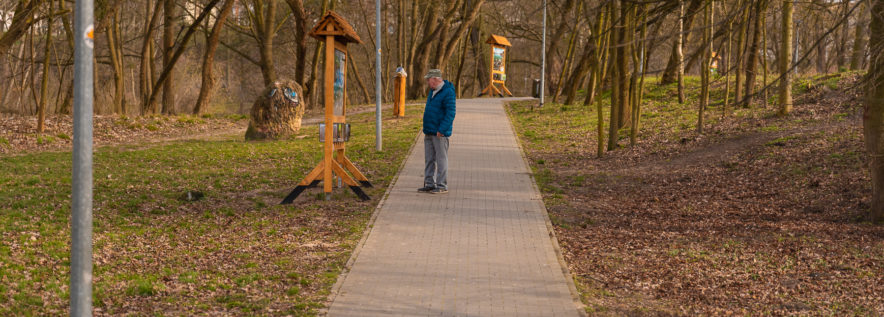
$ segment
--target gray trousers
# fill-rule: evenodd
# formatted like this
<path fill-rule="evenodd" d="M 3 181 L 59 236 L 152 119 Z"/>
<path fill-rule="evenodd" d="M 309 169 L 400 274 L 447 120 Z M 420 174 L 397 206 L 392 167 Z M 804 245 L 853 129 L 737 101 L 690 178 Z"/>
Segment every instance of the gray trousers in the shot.
<path fill-rule="evenodd" d="M 424 141 L 425 147 L 425 161 L 424 186 L 447 189 L 447 178 L 448 158 L 449 138 L 444 136 L 440 137 L 435 135 L 425 135 Z"/>

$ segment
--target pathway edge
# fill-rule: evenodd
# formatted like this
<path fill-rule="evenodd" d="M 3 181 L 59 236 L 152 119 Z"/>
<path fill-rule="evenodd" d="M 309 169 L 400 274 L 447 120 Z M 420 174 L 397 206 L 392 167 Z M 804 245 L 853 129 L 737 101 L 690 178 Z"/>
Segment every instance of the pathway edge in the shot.
<path fill-rule="evenodd" d="M 413 152 L 422 134 L 419 130 L 411 146 L 401 163 L 396 174 L 390 182 L 378 204 L 375 208 L 363 232 L 363 235 L 351 254 L 344 266 L 336 281 L 333 285 L 325 302 L 327 304 L 319 312 L 319 316 L 327 316 L 330 308 L 339 294 L 344 282 L 349 274 L 358 256 L 364 247 L 367 240 L 373 229 L 376 220 L 380 211 L 390 194 L 393 187 L 397 182 L 404 169 L 406 162 Z"/>

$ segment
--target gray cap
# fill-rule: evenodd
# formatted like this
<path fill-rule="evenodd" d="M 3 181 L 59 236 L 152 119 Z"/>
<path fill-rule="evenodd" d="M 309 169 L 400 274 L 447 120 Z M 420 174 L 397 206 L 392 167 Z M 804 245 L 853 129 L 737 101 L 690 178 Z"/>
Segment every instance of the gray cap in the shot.
<path fill-rule="evenodd" d="M 442 76 L 442 71 L 438 69 L 430 69 L 424 78 L 426 79 L 434 77 L 438 77 L 441 78 Z"/>

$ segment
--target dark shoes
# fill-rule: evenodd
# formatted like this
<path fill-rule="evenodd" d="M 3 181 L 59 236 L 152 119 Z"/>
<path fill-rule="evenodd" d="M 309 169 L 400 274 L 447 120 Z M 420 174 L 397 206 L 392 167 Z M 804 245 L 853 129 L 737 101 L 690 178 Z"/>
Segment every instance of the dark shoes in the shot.
<path fill-rule="evenodd" d="M 448 190 L 443 188 L 438 188 L 426 186 L 421 188 L 420 189 L 419 187 L 417 191 L 421 193 L 441 194 L 445 194 L 448 193 Z"/>

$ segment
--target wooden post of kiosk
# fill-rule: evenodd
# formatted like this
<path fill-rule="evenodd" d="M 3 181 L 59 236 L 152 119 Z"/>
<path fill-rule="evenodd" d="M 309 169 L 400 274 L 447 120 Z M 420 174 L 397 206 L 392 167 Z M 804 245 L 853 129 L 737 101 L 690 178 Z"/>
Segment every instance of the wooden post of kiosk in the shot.
<path fill-rule="evenodd" d="M 371 187 L 371 183 L 367 179 L 345 155 L 345 143 L 349 138 L 350 126 L 346 122 L 346 76 L 348 52 L 347 43 L 362 43 L 359 37 L 347 21 L 333 11 L 328 11 L 311 31 L 309 35 L 320 41 L 325 41 L 324 93 L 325 119 L 324 124 L 320 126 L 320 139 L 324 144 L 324 154 L 323 159 L 297 186 L 280 204 L 291 204 L 306 188 L 315 186 L 322 180 L 325 199 L 329 200 L 333 187 L 333 176 L 337 176 L 345 184 L 362 200 L 370 199 L 359 186 Z"/>
<path fill-rule="evenodd" d="M 487 94 L 491 95 L 495 95 L 503 97 L 503 92 L 510 96 L 514 95 L 509 91 L 505 85 L 506 75 L 505 69 L 506 61 L 506 47 L 510 47 L 511 45 L 507 38 L 502 36 L 492 34 L 486 42 L 487 43 L 491 44 L 491 69 L 489 86 L 484 89 L 479 95 L 480 96 Z M 498 89 L 494 84 L 500 84 L 500 89 Z"/>
<path fill-rule="evenodd" d="M 407 76 L 402 70 L 401 72 L 401 66 L 397 71 L 394 76 L 394 108 L 393 112 L 395 117 L 405 117 L 405 106 L 406 80 Z"/>

